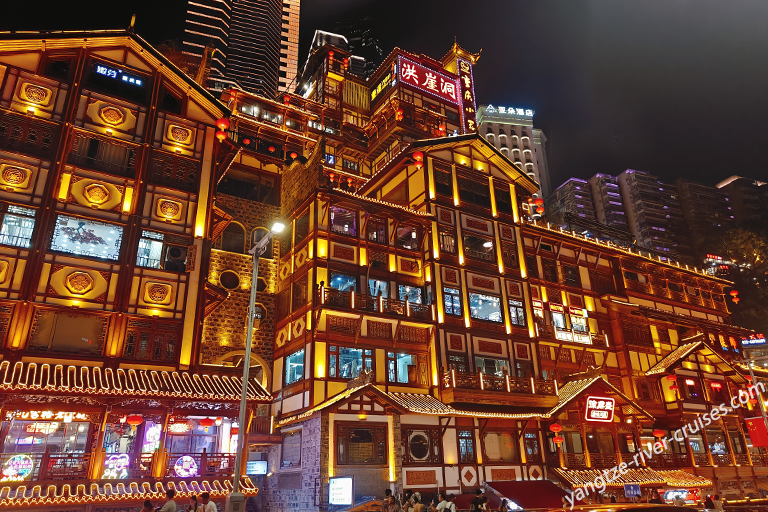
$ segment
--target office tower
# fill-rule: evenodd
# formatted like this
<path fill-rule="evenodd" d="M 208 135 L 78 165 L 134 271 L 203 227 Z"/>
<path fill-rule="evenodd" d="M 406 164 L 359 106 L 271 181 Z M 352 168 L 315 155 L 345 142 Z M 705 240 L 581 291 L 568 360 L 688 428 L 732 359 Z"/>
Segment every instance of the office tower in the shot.
<path fill-rule="evenodd" d="M 696 183 L 681 179 L 677 179 L 676 185 L 679 193 L 682 210 L 691 238 L 692 247 L 698 264 L 707 256 L 707 239 L 717 232 L 732 227 L 735 223 L 732 202 L 725 190 Z"/>
<path fill-rule="evenodd" d="M 730 199 L 734 220 L 739 224 L 746 222 L 768 222 L 768 183 L 755 180 L 734 175 L 719 183 L 715 186 L 726 193 Z"/>
<path fill-rule="evenodd" d="M 187 12 L 182 48 L 183 53 L 201 60 L 207 46 L 214 50 L 211 62 L 210 77 L 221 77 L 225 75 L 232 18 L 232 0 L 190 0 L 187 6 Z"/>
<path fill-rule="evenodd" d="M 664 183 L 657 177 L 644 172 L 629 169 L 618 175 L 618 182 L 630 229 L 635 236 L 638 244 L 648 249 L 682 261 L 692 261 L 692 250 L 689 236 L 679 199 L 679 193 L 674 185 Z"/>
<path fill-rule="evenodd" d="M 546 212 L 547 220 L 552 223 L 563 224 L 567 224 L 566 213 L 587 220 L 596 220 L 594 205 L 592 196 L 588 182 L 582 179 L 576 178 L 570 178 L 546 198 Z"/>
<path fill-rule="evenodd" d="M 617 179 L 613 176 L 604 174 L 597 174 L 588 180 L 592 194 L 596 217 L 597 221 L 608 226 L 621 230 L 630 231 L 626 215 L 622 201 Z"/>
<path fill-rule="evenodd" d="M 280 42 L 280 63 L 278 77 L 278 90 L 282 92 L 285 91 L 292 91 L 296 84 L 296 80 L 298 61 L 299 28 L 300 12 L 300 0 L 284 0 L 282 8 L 282 22 Z"/>
<path fill-rule="evenodd" d="M 495 107 L 491 105 L 481 105 L 478 109 L 478 132 L 482 135 L 505 156 L 511 160 L 538 183 L 540 187 L 538 197 L 546 198 L 551 192 L 551 186 L 546 155 L 546 138 L 542 131 L 533 127 L 534 110 L 529 109 L 506 107 Z"/>
<path fill-rule="evenodd" d="M 384 54 L 379 41 L 375 36 L 371 18 L 369 16 L 352 21 L 344 22 L 337 22 L 335 28 L 336 31 L 346 36 L 347 44 L 347 48 L 351 53 L 364 59 L 365 61 L 365 67 L 361 76 L 369 78 L 382 62 Z"/>
<path fill-rule="evenodd" d="M 280 64 L 280 48 L 283 4 L 281 0 L 236 0 L 233 5 L 230 36 L 226 70 L 227 77 L 238 81 L 245 90 L 270 97 L 274 96 L 277 90 Z"/>

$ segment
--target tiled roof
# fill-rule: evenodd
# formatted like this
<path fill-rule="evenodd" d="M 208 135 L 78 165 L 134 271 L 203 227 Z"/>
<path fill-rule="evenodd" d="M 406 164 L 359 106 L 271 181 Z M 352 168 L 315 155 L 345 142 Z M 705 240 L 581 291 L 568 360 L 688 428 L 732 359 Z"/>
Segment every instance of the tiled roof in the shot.
<path fill-rule="evenodd" d="M 569 484 L 573 489 L 594 483 L 595 479 L 599 477 L 606 478 L 605 470 L 608 478 L 618 477 L 611 482 L 606 482 L 606 487 L 622 487 L 626 484 L 638 484 L 642 486 L 659 486 L 666 485 L 672 487 L 709 487 L 713 485 L 712 481 L 706 478 L 692 474 L 682 470 L 656 470 L 649 468 L 627 469 L 625 474 L 611 470 L 588 469 L 584 470 L 571 470 L 559 468 L 553 468 L 558 477 Z"/>
<path fill-rule="evenodd" d="M 662 374 L 669 372 L 672 368 L 681 363 L 693 353 L 698 351 L 702 355 L 703 355 L 723 374 L 727 375 L 737 383 L 743 384 L 747 382 L 746 378 L 740 373 L 740 367 L 730 363 L 726 360 L 716 351 L 705 342 L 704 334 L 699 334 L 687 339 L 691 342 L 679 346 L 646 372 L 646 376 L 650 376 Z"/>
<path fill-rule="evenodd" d="M 240 401 L 242 389 L 242 377 L 226 375 L 204 374 L 181 371 L 158 371 L 139 369 L 118 369 L 84 366 L 45 364 L 30 362 L 16 362 L 2 361 L 0 365 L 0 392 L 32 394 L 41 392 L 47 394 L 60 394 L 68 396 L 103 396 L 149 398 L 171 398 L 213 401 Z M 257 379 L 250 379 L 248 396 L 250 400 L 271 403 L 272 397 Z"/>
<path fill-rule="evenodd" d="M 646 372 L 646 376 L 661 374 L 665 373 L 672 367 L 684 360 L 700 346 L 703 344 L 703 334 L 700 339 L 691 343 L 681 345 L 671 352 L 647 371 Z"/>
<path fill-rule="evenodd" d="M 545 418 L 549 416 L 542 413 L 507 413 L 465 410 L 456 409 L 443 403 L 431 395 L 423 394 L 389 392 L 388 395 L 404 408 L 413 413 L 430 415 L 453 416 L 463 416 L 485 418 L 524 419 Z"/>
<path fill-rule="evenodd" d="M 599 375 L 594 375 L 568 382 L 560 387 L 558 396 L 559 402 L 554 408 L 547 412 L 547 416 L 553 416 L 559 413 L 572 401 L 577 398 L 590 387 L 594 385 L 601 387 L 616 398 L 617 406 L 620 406 L 625 414 L 639 414 L 647 417 L 652 420 L 654 418 L 623 393 Z"/>

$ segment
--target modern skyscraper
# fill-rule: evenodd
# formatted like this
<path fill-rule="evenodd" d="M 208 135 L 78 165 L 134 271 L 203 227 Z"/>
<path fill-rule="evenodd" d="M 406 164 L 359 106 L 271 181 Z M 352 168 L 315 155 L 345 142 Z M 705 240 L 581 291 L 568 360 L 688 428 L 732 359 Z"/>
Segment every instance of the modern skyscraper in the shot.
<path fill-rule="evenodd" d="M 356 56 L 362 57 L 365 61 L 365 66 L 363 74 L 364 78 L 369 78 L 382 62 L 384 57 L 384 53 L 382 49 L 379 41 L 375 36 L 371 18 L 365 17 L 354 21 L 346 22 L 337 22 L 335 27 L 336 31 L 346 36 L 349 51 Z"/>
<path fill-rule="evenodd" d="M 216 50 L 213 56 L 209 81 L 227 80 L 229 84 L 236 84 L 247 91 L 271 97 L 279 90 L 286 90 L 295 78 L 298 55 L 298 35 L 300 0 L 189 0 L 183 49 L 186 54 L 201 58 L 207 45 Z"/>
<path fill-rule="evenodd" d="M 755 180 L 734 175 L 722 181 L 715 187 L 727 193 L 732 204 L 734 218 L 737 223 L 750 222 L 768 221 L 768 183 Z"/>
<path fill-rule="evenodd" d="M 688 227 L 695 255 L 698 263 L 706 257 L 707 251 L 705 244 L 707 237 L 718 230 L 727 229 L 735 224 L 733 209 L 730 199 L 724 190 L 684 180 L 679 178 L 676 183 L 679 194 L 683 214 Z"/>
<path fill-rule="evenodd" d="M 622 201 L 618 183 L 616 177 L 604 174 L 597 174 L 588 180 L 590 187 L 597 221 L 610 227 L 627 231 L 629 231 L 629 227 L 625 210 Z"/>
<path fill-rule="evenodd" d="M 541 130 L 533 128 L 533 121 L 534 111 L 530 109 L 503 107 L 495 107 L 491 105 L 481 105 L 478 109 L 477 116 L 479 132 L 495 147 L 523 170 L 540 185 L 539 197 L 546 198 L 551 192 L 551 186 L 546 156 L 546 138 Z"/>
<path fill-rule="evenodd" d="M 651 250 L 682 261 L 692 260 L 692 251 L 686 223 L 684 219 L 677 189 L 674 185 L 664 183 L 657 177 L 644 172 L 629 169 L 618 175 L 618 182 L 630 229 L 635 236 L 639 245 Z"/>

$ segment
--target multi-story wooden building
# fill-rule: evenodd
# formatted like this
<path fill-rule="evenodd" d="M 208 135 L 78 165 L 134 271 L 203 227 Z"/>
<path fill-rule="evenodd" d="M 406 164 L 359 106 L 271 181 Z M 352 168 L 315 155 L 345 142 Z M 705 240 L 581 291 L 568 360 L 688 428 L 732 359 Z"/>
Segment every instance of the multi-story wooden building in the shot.
<path fill-rule="evenodd" d="M 597 471 L 628 460 L 658 433 L 668 434 L 746 387 L 739 340 L 751 333 L 730 325 L 724 290 L 728 283 L 689 267 L 547 226 L 529 217 L 538 184 L 477 133 L 472 68 L 479 58 L 455 45 L 441 61 L 395 49 L 367 82 L 348 71 L 349 53 L 327 44 L 312 50 L 296 92 L 272 99 L 233 90 L 216 100 L 137 36 L 127 32 L 4 35 L 0 47 L 0 180 L 3 215 L 0 239 L 2 450 L 1 504 L 19 508 L 59 506 L 67 492 L 72 510 L 110 510 L 159 496 L 170 485 L 189 495 L 208 485 L 219 500 L 231 485 L 246 324 L 251 258 L 246 251 L 280 217 L 289 227 L 260 260 L 249 418 L 246 490 L 270 510 L 317 510 L 327 507 L 329 477 L 355 476 L 355 496 L 382 496 L 384 488 L 463 492 L 487 485 L 499 490 L 509 481 L 550 479 L 570 488 L 581 485 Z M 636 482 L 648 486 L 756 493 L 765 472 L 762 453 L 750 449 L 743 418 L 759 414 L 751 403 L 643 464 L 615 485 Z M 562 442 L 553 442 L 551 425 L 560 425 Z"/>

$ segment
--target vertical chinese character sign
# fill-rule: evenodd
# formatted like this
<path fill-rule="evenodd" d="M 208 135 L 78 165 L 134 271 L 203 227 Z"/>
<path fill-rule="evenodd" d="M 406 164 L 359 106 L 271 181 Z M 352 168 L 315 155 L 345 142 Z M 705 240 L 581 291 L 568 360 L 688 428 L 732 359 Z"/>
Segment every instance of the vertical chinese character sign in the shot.
<path fill-rule="evenodd" d="M 476 106 L 474 88 L 474 83 L 472 65 L 470 61 L 460 58 L 457 61 L 457 72 L 459 76 L 462 111 L 463 133 L 473 133 L 477 131 L 476 110 Z"/>

